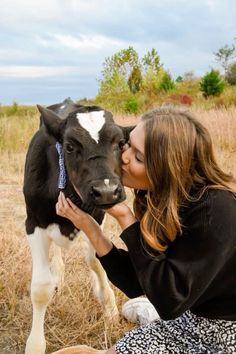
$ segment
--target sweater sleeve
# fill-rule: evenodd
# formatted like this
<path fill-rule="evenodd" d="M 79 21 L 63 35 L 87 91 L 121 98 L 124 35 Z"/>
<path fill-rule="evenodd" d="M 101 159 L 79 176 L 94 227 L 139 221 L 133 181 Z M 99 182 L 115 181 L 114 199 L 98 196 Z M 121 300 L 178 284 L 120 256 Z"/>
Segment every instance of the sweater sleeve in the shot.
<path fill-rule="evenodd" d="M 116 247 L 113 243 L 113 247 L 109 253 L 104 256 L 100 257 L 97 254 L 97 257 L 105 270 L 110 281 L 117 287 L 127 295 L 128 297 L 133 298 L 144 294 L 139 282 L 128 252 L 125 250 L 116 248 Z M 129 228 L 133 229 L 133 224 Z"/>
<path fill-rule="evenodd" d="M 146 295 L 159 313 L 160 317 L 166 320 L 176 318 L 189 309 L 198 301 L 211 286 L 212 282 L 216 279 L 226 261 L 231 257 L 235 247 L 235 240 L 236 222 L 235 220 L 236 204 L 231 197 L 221 198 L 222 194 L 213 192 L 209 193 L 210 197 L 205 198 L 199 202 L 193 202 L 184 212 L 183 223 L 184 221 L 183 234 L 178 236 L 175 241 L 171 244 L 165 253 L 151 253 L 149 247 L 143 247 L 143 239 L 138 223 L 123 231 L 121 237 L 127 246 L 131 260 L 141 287 Z M 224 286 L 222 278 L 222 283 L 219 283 L 219 287 Z M 223 196 L 227 193 L 223 191 Z M 215 293 L 210 295 L 214 297 Z"/>

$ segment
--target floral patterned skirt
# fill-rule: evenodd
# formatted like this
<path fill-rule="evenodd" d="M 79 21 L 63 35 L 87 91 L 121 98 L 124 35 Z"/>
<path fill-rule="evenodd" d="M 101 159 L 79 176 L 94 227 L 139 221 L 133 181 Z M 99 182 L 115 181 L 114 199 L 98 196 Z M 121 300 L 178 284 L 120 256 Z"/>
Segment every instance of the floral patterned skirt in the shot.
<path fill-rule="evenodd" d="M 196 316 L 192 312 L 188 311 L 174 320 L 162 320 L 160 319 L 126 333 L 116 344 L 116 354 L 175 354 L 236 354 L 236 321 L 214 320 Z"/>

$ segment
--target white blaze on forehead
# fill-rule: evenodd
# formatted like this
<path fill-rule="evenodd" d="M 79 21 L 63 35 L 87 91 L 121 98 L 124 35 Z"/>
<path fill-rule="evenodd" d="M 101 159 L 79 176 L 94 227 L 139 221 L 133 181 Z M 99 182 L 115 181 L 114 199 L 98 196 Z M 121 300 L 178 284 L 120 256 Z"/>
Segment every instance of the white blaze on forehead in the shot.
<path fill-rule="evenodd" d="M 104 113 L 103 109 L 102 111 L 97 111 L 85 113 L 77 113 L 77 118 L 80 124 L 83 128 L 87 130 L 91 137 L 98 143 L 99 136 L 99 132 L 102 128 L 105 122 Z"/>
<path fill-rule="evenodd" d="M 104 179 L 104 183 L 107 187 L 109 184 L 109 179 Z"/>

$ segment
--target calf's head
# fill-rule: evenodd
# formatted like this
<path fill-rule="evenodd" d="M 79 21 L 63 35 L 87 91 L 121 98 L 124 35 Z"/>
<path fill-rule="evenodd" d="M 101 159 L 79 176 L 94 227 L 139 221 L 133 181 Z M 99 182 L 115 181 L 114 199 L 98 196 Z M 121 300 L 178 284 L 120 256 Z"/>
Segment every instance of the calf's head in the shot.
<path fill-rule="evenodd" d="M 73 187 L 84 203 L 89 203 L 101 208 L 107 208 L 125 199 L 125 192 L 120 180 L 121 176 L 121 146 L 125 138 L 124 134 L 125 128 L 123 129 L 114 123 L 111 113 L 95 106 L 78 106 L 65 118 L 60 116 L 50 109 L 45 108 L 38 106 L 44 124 L 49 134 L 54 136 L 56 140 L 62 144 L 63 148 L 68 181 Z"/>

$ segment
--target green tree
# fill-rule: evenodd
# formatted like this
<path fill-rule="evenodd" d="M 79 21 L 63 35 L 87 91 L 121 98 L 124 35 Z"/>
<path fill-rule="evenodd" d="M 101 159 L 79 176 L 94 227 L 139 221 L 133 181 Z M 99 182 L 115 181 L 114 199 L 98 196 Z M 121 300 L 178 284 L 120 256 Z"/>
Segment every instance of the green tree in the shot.
<path fill-rule="evenodd" d="M 159 85 L 160 90 L 167 91 L 165 92 L 172 90 L 175 86 L 175 84 L 173 80 L 172 79 L 171 75 L 167 72 L 165 72 L 161 81 L 160 86 Z"/>
<path fill-rule="evenodd" d="M 114 111 L 119 111 L 120 106 L 121 106 L 123 101 L 128 97 L 129 97 L 130 93 L 129 87 L 126 80 L 125 79 L 119 72 L 115 71 L 114 71 L 112 75 L 110 76 L 105 77 L 104 79 L 99 82 L 99 89 L 98 94 L 96 97 L 96 103 L 101 104 Z"/>
<path fill-rule="evenodd" d="M 160 84 L 161 81 L 165 72 L 163 68 L 163 66 L 160 62 L 160 57 L 157 52 L 153 47 L 142 59 L 143 76 L 142 85 L 142 90 L 146 92 L 146 93 L 150 93 L 157 94 L 159 90 Z"/>
<path fill-rule="evenodd" d="M 166 72 L 165 71 L 162 67 L 160 69 L 157 74 L 152 67 L 149 67 L 143 76 L 142 86 L 142 90 L 146 92 L 147 93 L 151 93 L 156 94 L 158 93 L 160 89 L 160 85 Z"/>
<path fill-rule="evenodd" d="M 142 75 L 141 70 L 139 66 L 135 66 L 132 70 L 132 71 L 128 79 L 128 83 L 130 90 L 132 93 L 136 93 L 136 92 L 140 91 L 142 79 Z"/>
<path fill-rule="evenodd" d="M 176 82 L 183 82 L 183 77 L 182 76 L 178 76 L 176 79 Z"/>
<path fill-rule="evenodd" d="M 131 46 L 126 49 L 122 50 L 110 57 L 105 58 L 105 61 L 103 65 L 103 69 L 102 74 L 104 78 L 107 77 L 111 77 L 115 71 L 116 72 L 117 72 L 128 80 L 131 74 L 134 67 L 140 67 L 139 57 L 137 52 L 135 51 L 133 47 L 132 48 Z"/>
<path fill-rule="evenodd" d="M 158 72 L 162 66 L 162 65 L 160 62 L 160 57 L 157 52 L 153 47 L 150 52 L 149 50 L 148 53 L 142 58 L 142 62 L 144 71 L 146 71 L 150 68 L 152 69 L 154 73 L 158 73 Z"/>
<path fill-rule="evenodd" d="M 216 61 L 220 62 L 220 63 L 224 70 L 224 73 L 225 75 L 230 61 L 235 55 L 235 47 L 233 44 L 231 48 L 229 45 L 225 45 L 224 47 L 220 48 L 217 52 L 213 53 L 215 55 Z"/>
<path fill-rule="evenodd" d="M 225 83 L 224 82 L 221 77 L 218 71 L 212 69 L 210 72 L 206 73 L 206 75 L 201 79 L 200 84 L 200 91 L 202 91 L 204 97 L 207 98 L 210 96 L 218 96 L 223 92 Z"/>
<path fill-rule="evenodd" d="M 236 85 L 236 61 L 232 63 L 231 63 L 227 69 L 225 78 L 228 83 L 232 85 Z"/>
<path fill-rule="evenodd" d="M 143 78 L 147 73 L 151 73 L 153 77 L 157 76 L 163 66 L 160 63 L 160 58 L 157 52 L 154 48 L 150 51 L 140 60 L 138 54 L 134 48 L 130 46 L 126 49 L 121 50 L 110 57 L 105 58 L 103 65 L 102 73 L 103 77 L 102 81 L 108 82 L 109 78 L 113 77 L 115 72 L 121 76 L 125 79 L 131 92 L 136 94 L 142 88 L 142 84 Z"/>

